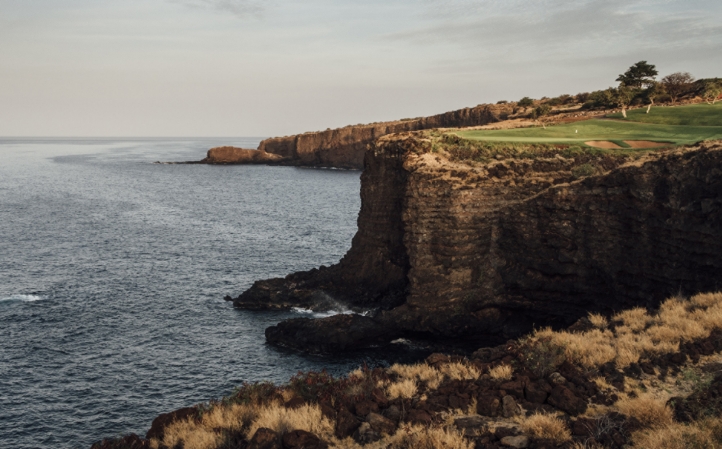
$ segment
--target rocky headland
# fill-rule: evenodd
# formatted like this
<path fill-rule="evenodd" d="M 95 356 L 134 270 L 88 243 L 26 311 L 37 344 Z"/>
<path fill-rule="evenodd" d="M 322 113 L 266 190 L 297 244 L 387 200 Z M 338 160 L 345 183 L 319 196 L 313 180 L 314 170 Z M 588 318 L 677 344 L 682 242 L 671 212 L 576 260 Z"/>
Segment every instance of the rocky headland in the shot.
<path fill-rule="evenodd" d="M 362 205 L 351 249 L 338 264 L 256 283 L 233 301 L 235 307 L 248 309 L 327 308 L 332 301 L 365 313 L 317 319 L 299 318 L 286 321 L 265 330 L 268 342 L 310 352 L 330 352 L 385 343 L 400 337 L 458 341 L 480 345 L 503 342 L 541 326 L 566 327 L 591 311 L 606 314 L 632 306 L 654 307 L 671 294 L 718 290 L 722 263 L 722 142 L 710 142 L 675 149 L 619 152 L 558 145 L 509 145 L 475 144 L 448 133 L 431 131 L 388 135 L 375 142 L 366 154 L 361 182 Z"/>
<path fill-rule="evenodd" d="M 287 165 L 350 169 L 364 169 L 364 155 L 369 145 L 381 137 L 389 134 L 446 127 L 454 128 L 478 126 L 502 121 L 524 110 L 512 104 L 484 105 L 447 112 L 433 116 L 378 123 L 353 125 L 335 129 L 267 139 L 260 143 L 258 150 L 267 155 L 252 159 L 247 152 L 253 150 L 235 151 L 215 151 L 200 163 L 242 164 L 255 163 L 280 163 Z M 279 159 L 258 160 L 266 157 L 276 155 Z"/>

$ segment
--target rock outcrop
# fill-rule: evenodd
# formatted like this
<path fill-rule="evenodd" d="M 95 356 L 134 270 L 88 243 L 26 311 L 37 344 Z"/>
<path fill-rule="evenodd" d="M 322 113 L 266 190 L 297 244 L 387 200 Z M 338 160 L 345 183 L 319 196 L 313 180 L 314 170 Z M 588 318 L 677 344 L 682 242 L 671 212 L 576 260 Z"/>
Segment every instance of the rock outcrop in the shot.
<path fill-rule="evenodd" d="M 199 162 L 209 164 L 275 164 L 284 162 L 288 159 L 279 155 L 270 153 L 260 150 L 246 149 L 229 146 L 211 148 L 207 153 L 207 157 Z"/>
<path fill-rule="evenodd" d="M 367 153 L 362 178 L 362 206 L 352 247 L 338 265 L 257 283 L 233 301 L 237 308 L 287 307 L 300 304 L 308 308 L 329 297 L 350 307 L 373 310 L 361 324 L 375 344 L 381 337 L 422 336 L 488 343 L 512 338 L 540 325 L 565 326 L 592 311 L 607 312 L 633 306 L 653 307 L 671 294 L 718 290 L 722 281 L 722 144 L 717 142 L 677 149 L 649 152 L 635 157 L 596 152 L 569 154 L 562 148 L 484 162 L 468 161 L 437 148 L 427 132 L 381 137 Z M 371 343 L 361 338 L 336 345 L 325 323 L 308 320 L 281 323 L 265 332 L 271 342 L 304 350 L 341 350 Z M 304 348 L 304 341 L 326 342 Z"/>

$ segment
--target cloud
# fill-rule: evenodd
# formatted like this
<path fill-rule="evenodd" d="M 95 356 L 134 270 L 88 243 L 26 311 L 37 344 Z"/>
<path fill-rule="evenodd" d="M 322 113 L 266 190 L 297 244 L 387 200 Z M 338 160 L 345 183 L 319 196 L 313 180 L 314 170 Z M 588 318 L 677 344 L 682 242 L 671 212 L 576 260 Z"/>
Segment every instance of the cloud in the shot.
<path fill-rule="evenodd" d="M 194 8 L 213 9 L 224 12 L 227 12 L 242 18 L 250 16 L 259 16 L 264 12 L 265 6 L 264 2 L 257 0 L 170 0 L 170 1 Z"/>
<path fill-rule="evenodd" d="M 505 61 L 529 59 L 536 60 L 548 57 L 588 56 L 592 54 L 601 57 L 639 50 L 694 47 L 700 45 L 722 44 L 722 26 L 711 19 L 714 15 L 704 1 L 690 1 L 683 8 L 680 1 L 667 1 L 664 8 L 648 0 L 592 0 L 580 1 L 558 0 L 532 0 L 524 3 L 513 0 L 504 5 L 496 0 L 483 0 L 479 2 L 444 0 L 425 0 L 429 12 L 423 26 L 384 35 L 383 39 L 431 47 L 451 45 L 474 56 L 503 56 Z M 713 10 L 722 10 L 719 6 L 712 6 Z"/>

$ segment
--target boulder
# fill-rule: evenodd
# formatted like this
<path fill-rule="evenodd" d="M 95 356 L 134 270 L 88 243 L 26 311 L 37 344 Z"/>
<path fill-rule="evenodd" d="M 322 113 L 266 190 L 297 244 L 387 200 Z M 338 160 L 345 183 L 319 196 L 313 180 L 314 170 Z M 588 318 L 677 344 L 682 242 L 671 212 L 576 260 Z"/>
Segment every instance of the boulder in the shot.
<path fill-rule="evenodd" d="M 342 408 L 337 415 L 335 430 L 335 434 L 339 439 L 343 439 L 350 436 L 358 429 L 361 424 L 361 420 L 360 420 L 345 408 Z"/>
<path fill-rule="evenodd" d="M 302 430 L 295 430 L 285 434 L 282 439 L 283 443 L 283 449 L 326 449 L 330 446 L 312 433 Z"/>
<path fill-rule="evenodd" d="M 248 449 L 283 449 L 282 447 L 281 438 L 279 434 L 272 430 L 267 428 L 259 428 L 254 434 L 249 442 Z"/>
<path fill-rule="evenodd" d="M 503 446 L 522 449 L 529 447 L 529 437 L 522 435 L 518 436 L 509 436 L 502 438 L 500 442 Z"/>
<path fill-rule="evenodd" d="M 561 385 L 557 385 L 552 390 L 547 402 L 551 405 L 573 416 L 581 414 L 585 412 L 587 408 L 587 402 L 577 396 L 569 389 Z"/>
<path fill-rule="evenodd" d="M 394 422 L 390 420 L 379 414 L 371 412 L 367 415 L 366 421 L 370 425 L 372 430 L 380 434 L 385 434 L 392 435 L 395 431 L 397 426 Z"/>
<path fill-rule="evenodd" d="M 182 408 L 169 413 L 158 415 L 153 421 L 149 430 L 146 435 L 146 440 L 155 439 L 162 440 L 164 436 L 165 428 L 174 422 L 184 420 L 190 417 L 197 417 L 198 411 L 197 407 L 189 407 L 185 408 Z"/>

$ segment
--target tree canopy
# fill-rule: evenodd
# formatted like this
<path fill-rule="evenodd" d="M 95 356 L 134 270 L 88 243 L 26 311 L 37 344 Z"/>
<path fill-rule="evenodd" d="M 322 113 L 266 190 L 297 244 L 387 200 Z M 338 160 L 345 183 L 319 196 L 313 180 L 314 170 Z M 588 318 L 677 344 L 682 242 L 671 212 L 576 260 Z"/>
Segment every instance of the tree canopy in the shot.
<path fill-rule="evenodd" d="M 625 86 L 631 88 L 642 88 L 647 86 L 654 82 L 654 80 L 658 73 L 655 66 L 646 62 L 648 61 L 640 61 L 633 65 L 623 74 L 622 74 L 615 80 L 619 82 L 621 86 Z"/>
<path fill-rule="evenodd" d="M 688 72 L 676 72 L 662 78 L 661 82 L 664 86 L 666 91 L 669 95 L 674 104 L 680 96 L 686 92 L 689 87 L 695 80 L 693 76 Z"/>

